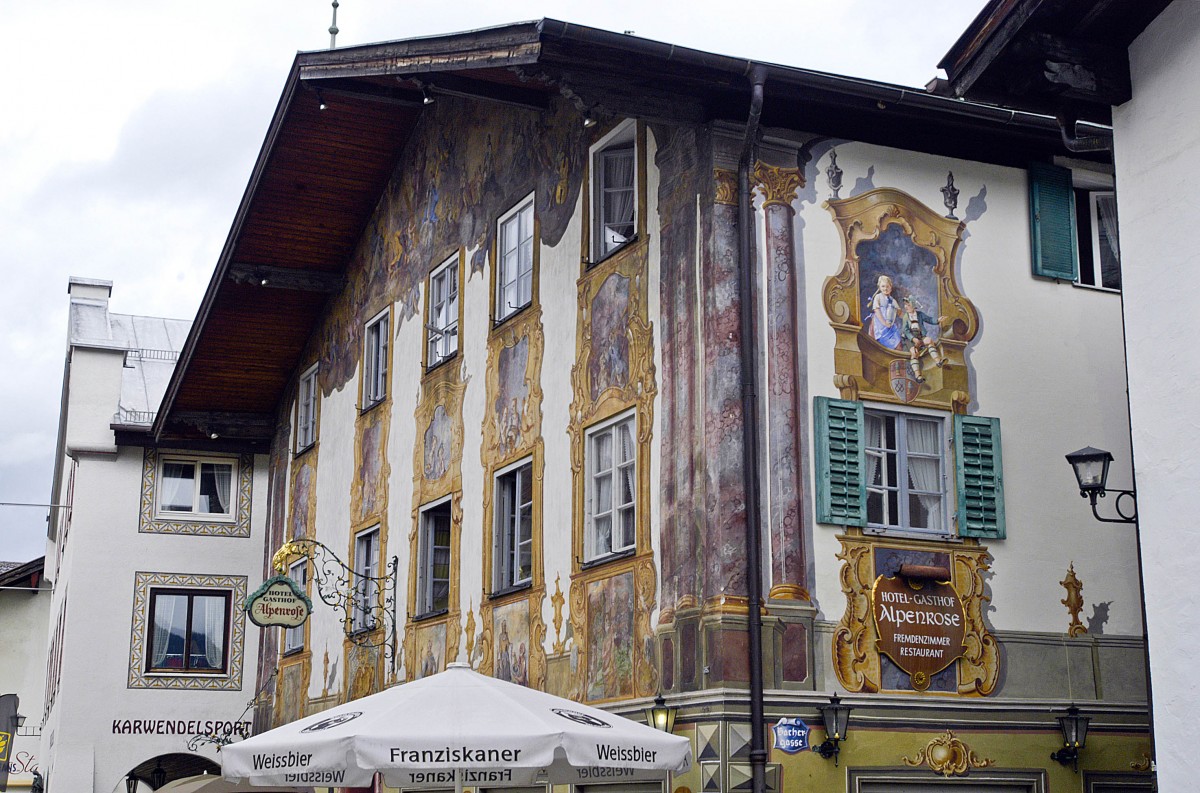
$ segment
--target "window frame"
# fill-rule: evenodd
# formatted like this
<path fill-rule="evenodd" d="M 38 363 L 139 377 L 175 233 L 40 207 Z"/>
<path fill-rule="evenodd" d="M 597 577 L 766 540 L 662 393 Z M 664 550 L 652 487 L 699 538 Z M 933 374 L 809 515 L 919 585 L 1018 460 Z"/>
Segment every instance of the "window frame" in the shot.
<path fill-rule="evenodd" d="M 636 120 L 628 119 L 600 138 L 589 150 L 589 192 L 591 212 L 589 228 L 590 238 L 587 267 L 592 267 L 617 253 L 638 239 L 641 215 L 641 199 L 639 187 L 642 167 L 640 153 L 640 144 Z M 632 182 L 629 188 L 632 194 L 632 232 L 624 241 L 610 249 L 605 249 L 604 229 L 606 224 L 604 194 L 606 189 L 605 180 L 607 171 L 604 165 L 606 154 L 625 149 L 630 149 L 633 165 Z"/>
<path fill-rule="evenodd" d="M 456 357 L 459 351 L 459 314 L 461 302 L 460 256 L 457 252 L 432 270 L 426 280 L 425 310 L 425 369 L 431 370 Z M 447 307 L 445 325 L 436 325 L 435 314 L 434 292 L 439 280 L 448 277 L 453 283 L 453 290 L 446 299 L 437 305 L 451 304 Z M 443 351 L 441 348 L 448 335 L 453 339 L 453 349 Z"/>
<path fill-rule="evenodd" d="M 1117 286 L 1104 286 L 1101 262 L 1101 248 L 1098 199 L 1105 197 L 1112 199 L 1114 211 L 1118 211 L 1116 204 L 1116 190 L 1111 186 L 1095 186 L 1091 180 L 1083 180 L 1083 184 L 1073 186 L 1073 196 L 1076 204 L 1077 266 L 1075 285 L 1082 288 L 1118 294 L 1122 291 L 1119 248 L 1120 240 L 1119 225 L 1117 231 L 1118 256 L 1117 265 Z M 1086 206 L 1080 207 L 1081 201 Z"/>
<path fill-rule="evenodd" d="M 153 507 L 155 518 L 187 522 L 204 522 L 237 523 L 240 477 L 239 462 L 236 457 L 202 456 L 191 456 L 183 454 L 165 454 L 158 457 Z M 230 468 L 228 507 L 227 512 L 202 512 L 195 509 L 199 503 L 202 469 L 203 464 L 224 465 Z M 163 507 L 163 489 L 166 479 L 165 470 L 166 464 L 188 464 L 193 464 L 193 478 L 192 511 L 169 510 Z"/>
<path fill-rule="evenodd" d="M 537 267 L 537 220 L 534 199 L 536 195 L 532 192 L 499 217 L 496 226 L 496 250 L 495 289 L 493 297 L 494 325 L 499 325 L 529 307 L 534 302 L 534 286 Z M 529 245 L 528 298 L 516 305 L 510 306 L 503 299 L 507 283 L 514 284 L 520 302 L 522 278 L 520 258 L 520 251 L 522 246 L 521 231 L 521 216 L 527 209 L 529 213 L 530 236 L 527 241 Z M 515 224 L 518 236 L 516 249 L 516 275 L 511 281 L 506 281 L 505 239 L 505 227 L 511 223 Z"/>
<path fill-rule="evenodd" d="M 302 651 L 306 648 L 305 623 L 294 627 L 283 627 L 282 647 L 284 655 L 291 655 Z M 288 576 L 306 595 L 308 591 L 308 568 L 309 562 L 307 557 L 303 557 L 292 562 L 288 567 Z M 294 573 L 298 570 L 300 574 L 299 580 Z"/>
<path fill-rule="evenodd" d="M 500 469 L 493 476 L 493 532 L 492 597 L 530 587 L 533 583 L 533 559 L 534 543 L 533 510 L 536 500 L 536 492 L 533 479 L 533 456 L 527 456 Z M 529 479 L 530 499 L 527 503 L 529 514 L 529 536 L 523 539 L 519 537 L 522 510 L 526 504 L 517 501 L 521 488 L 521 474 L 523 470 Z M 513 477 L 516 509 L 512 516 L 504 516 L 501 509 L 503 487 L 509 477 Z M 528 545 L 530 561 L 528 577 L 518 579 L 521 547 Z"/>
<path fill-rule="evenodd" d="M 422 506 L 420 510 L 417 549 L 416 595 L 414 607 L 417 612 L 412 619 L 423 619 L 448 612 L 453 569 L 453 513 L 450 495 Z M 444 514 L 446 521 L 446 541 L 444 546 L 436 544 L 436 526 L 428 518 L 435 512 L 439 515 Z M 446 574 L 444 578 L 435 577 L 435 553 L 443 547 L 446 554 Z M 445 603 L 439 607 L 434 600 L 433 591 L 438 582 L 444 582 L 446 588 Z"/>
<path fill-rule="evenodd" d="M 864 402 L 862 448 L 867 461 L 863 481 L 866 494 L 866 503 L 864 533 L 882 535 L 946 539 L 958 537 L 955 523 L 956 487 L 950 480 L 954 467 L 952 427 L 949 416 L 940 412 L 915 409 L 897 410 L 895 406 Z M 909 512 L 909 498 L 914 495 L 932 495 L 923 491 L 914 493 L 908 482 L 908 477 L 900 474 L 908 471 L 908 456 L 906 424 L 909 418 L 934 423 L 938 429 L 940 499 L 941 529 L 912 527 Z M 872 414 L 895 417 L 895 450 L 883 450 L 896 454 L 896 472 L 898 480 L 895 487 L 898 515 L 896 525 L 876 523 L 870 519 L 872 494 L 881 490 L 877 487 L 873 487 L 869 470 L 870 458 L 876 455 L 877 448 L 871 446 L 867 433 L 867 426 Z M 878 457 L 885 476 L 888 469 L 885 457 Z M 914 452 L 927 460 L 932 456 Z M 893 489 L 887 485 L 883 492 Z"/>
<path fill-rule="evenodd" d="M 638 462 L 638 416 L 636 408 L 618 413 L 588 427 L 584 435 L 584 514 L 583 565 L 591 566 L 616 558 L 622 558 L 636 552 L 639 520 L 638 489 L 640 482 Z M 604 515 L 598 515 L 594 506 L 595 483 L 602 474 L 597 468 L 599 456 L 595 448 L 596 439 L 607 434 L 613 443 L 612 464 L 606 471 L 612 480 L 610 487 L 610 507 Z M 616 503 L 618 476 L 623 468 L 632 470 L 633 491 L 631 501 L 620 505 Z M 631 424 L 631 460 L 616 462 L 618 427 Z M 620 510 L 632 510 L 632 538 L 618 547 L 615 542 L 618 530 L 617 518 Z M 610 516 L 609 546 L 607 550 L 597 548 L 598 537 L 596 519 L 605 515 Z"/>
<path fill-rule="evenodd" d="M 295 452 L 298 454 L 313 447 L 317 441 L 318 418 L 318 392 L 317 377 L 320 364 L 314 364 L 300 375 L 298 386 L 296 408 L 296 433 Z"/>
<path fill-rule="evenodd" d="M 363 349 L 363 372 L 361 398 L 361 410 L 365 411 L 385 401 L 389 395 L 388 380 L 390 370 L 391 336 L 390 306 L 370 319 L 364 326 Z"/>
<path fill-rule="evenodd" d="M 380 523 L 355 533 L 353 542 L 354 554 L 353 558 L 350 627 L 352 634 L 369 632 L 378 628 L 379 624 L 375 616 L 376 583 L 380 576 L 379 566 L 382 554 L 381 544 L 382 532 Z M 368 545 L 364 559 L 364 545 Z"/>
<path fill-rule="evenodd" d="M 152 586 L 148 588 L 144 668 L 145 675 L 227 676 L 230 670 L 232 635 L 231 631 L 233 594 L 231 590 L 220 588 L 195 588 L 171 586 Z M 194 601 L 195 597 L 221 597 L 224 601 L 222 632 L 222 660 L 219 668 L 189 668 L 191 653 L 191 627 L 194 611 Z M 183 664 L 181 668 L 153 666 L 155 621 L 158 598 L 163 595 L 187 597 L 187 610 L 185 616 L 185 625 L 189 627 L 188 636 L 184 638 Z"/>

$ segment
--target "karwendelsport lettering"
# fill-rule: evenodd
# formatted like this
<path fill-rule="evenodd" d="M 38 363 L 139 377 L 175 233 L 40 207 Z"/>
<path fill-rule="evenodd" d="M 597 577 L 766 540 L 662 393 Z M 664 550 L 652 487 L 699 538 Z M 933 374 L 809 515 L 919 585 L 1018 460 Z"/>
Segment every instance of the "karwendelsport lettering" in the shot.
<path fill-rule="evenodd" d="M 658 751 L 645 749 L 637 746 L 623 746 L 616 744 L 596 744 L 597 756 L 601 761 L 644 763 L 653 763 Z"/>

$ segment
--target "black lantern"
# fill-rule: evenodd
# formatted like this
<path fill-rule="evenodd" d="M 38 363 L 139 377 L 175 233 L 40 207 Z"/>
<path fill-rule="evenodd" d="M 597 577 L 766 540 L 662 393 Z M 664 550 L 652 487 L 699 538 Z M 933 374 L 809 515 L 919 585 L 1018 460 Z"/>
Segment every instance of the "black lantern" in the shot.
<path fill-rule="evenodd" d="M 658 730 L 668 733 L 673 733 L 674 725 L 678 708 L 667 706 L 664 698 L 661 693 L 656 696 L 653 706 L 646 708 L 645 712 L 648 725 Z"/>
<path fill-rule="evenodd" d="M 1077 707 L 1073 705 L 1068 708 L 1066 715 L 1056 717 L 1062 733 L 1064 742 L 1063 748 L 1051 754 L 1051 758 L 1064 765 L 1070 764 L 1077 773 L 1078 769 L 1078 759 L 1080 751 L 1084 748 L 1088 726 L 1091 717 L 1082 715 Z"/>
<path fill-rule="evenodd" d="M 826 759 L 833 758 L 837 766 L 837 758 L 840 751 L 840 742 L 846 738 L 848 731 L 848 721 L 851 707 L 843 704 L 838 696 L 833 695 L 828 705 L 818 706 L 822 719 L 827 737 L 825 741 L 813 750 Z"/>
<path fill-rule="evenodd" d="M 166 783 L 167 772 L 161 767 L 161 761 L 156 761 L 156 765 L 150 776 L 150 783 L 152 788 L 156 790 L 161 787 Z"/>
<path fill-rule="evenodd" d="M 1131 490 L 1111 490 L 1116 496 L 1113 506 L 1119 516 L 1115 518 L 1101 517 L 1097 509 L 1097 499 L 1106 497 L 1108 491 L 1107 480 L 1109 468 L 1114 459 L 1110 452 L 1088 446 L 1066 455 L 1067 461 L 1071 464 L 1081 496 L 1089 499 L 1095 518 L 1100 521 L 1114 523 L 1137 523 L 1136 492 Z"/>
<path fill-rule="evenodd" d="M 140 780 L 131 773 L 125 778 L 125 785 L 128 793 L 137 793 Z"/>

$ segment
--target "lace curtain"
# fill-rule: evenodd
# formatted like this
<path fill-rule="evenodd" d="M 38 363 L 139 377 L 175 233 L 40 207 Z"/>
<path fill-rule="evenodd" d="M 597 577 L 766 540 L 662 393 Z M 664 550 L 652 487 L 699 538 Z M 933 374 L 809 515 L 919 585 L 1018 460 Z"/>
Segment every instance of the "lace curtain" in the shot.
<path fill-rule="evenodd" d="M 942 522 L 940 468 L 940 436 L 938 425 L 933 422 L 910 419 L 906 422 L 906 434 L 908 457 L 908 476 L 911 489 L 926 493 L 913 493 L 928 517 L 928 525 L 919 526 L 915 516 L 910 516 L 910 522 L 914 528 L 924 528 L 942 531 Z M 924 457 L 913 455 L 932 455 Z"/>
<path fill-rule="evenodd" d="M 168 655 L 173 626 L 177 624 L 177 620 L 186 614 L 185 599 L 174 595 L 163 595 L 155 598 L 151 654 L 151 666 L 156 668 L 164 666 Z"/>

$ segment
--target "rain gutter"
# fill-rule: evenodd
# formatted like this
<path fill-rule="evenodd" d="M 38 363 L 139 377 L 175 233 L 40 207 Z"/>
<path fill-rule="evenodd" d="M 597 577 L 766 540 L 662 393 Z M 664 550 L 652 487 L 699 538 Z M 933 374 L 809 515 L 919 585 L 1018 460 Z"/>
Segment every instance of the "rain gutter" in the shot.
<path fill-rule="evenodd" d="M 750 108 L 738 168 L 738 237 L 740 341 L 743 436 L 743 482 L 745 497 L 746 543 L 751 743 L 749 755 L 752 777 L 752 793 L 764 793 L 766 754 L 763 732 L 764 727 L 762 633 L 761 533 L 759 504 L 758 447 L 757 353 L 753 314 L 754 310 L 753 235 L 754 226 L 751 177 L 763 105 L 766 68 L 757 64 L 751 73 L 752 87 Z"/>

